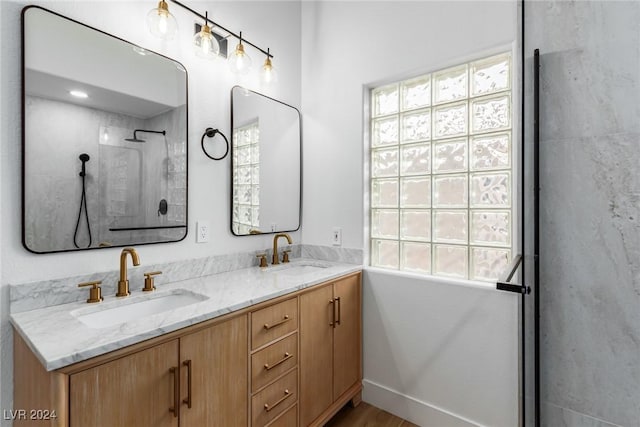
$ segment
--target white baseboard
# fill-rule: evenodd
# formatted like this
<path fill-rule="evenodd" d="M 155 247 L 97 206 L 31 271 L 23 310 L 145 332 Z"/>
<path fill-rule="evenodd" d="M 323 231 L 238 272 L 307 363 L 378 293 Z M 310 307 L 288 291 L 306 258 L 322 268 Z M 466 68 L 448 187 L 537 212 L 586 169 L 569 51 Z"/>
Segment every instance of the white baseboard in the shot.
<path fill-rule="evenodd" d="M 397 391 L 371 381 L 365 379 L 363 382 L 363 401 L 423 427 L 484 427 L 484 426 L 438 407 L 403 394 Z"/>

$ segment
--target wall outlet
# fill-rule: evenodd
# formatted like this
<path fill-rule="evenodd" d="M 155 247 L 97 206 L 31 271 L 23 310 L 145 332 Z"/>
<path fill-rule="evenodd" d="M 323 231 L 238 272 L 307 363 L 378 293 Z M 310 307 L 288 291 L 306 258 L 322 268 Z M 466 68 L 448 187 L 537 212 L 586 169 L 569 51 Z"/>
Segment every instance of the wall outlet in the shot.
<path fill-rule="evenodd" d="M 209 221 L 197 221 L 196 226 L 196 242 L 199 243 L 204 243 L 209 241 L 210 230 Z"/>
<path fill-rule="evenodd" d="M 341 246 L 342 244 L 342 232 L 341 228 L 335 227 L 334 227 L 332 231 L 331 242 L 333 246 Z"/>

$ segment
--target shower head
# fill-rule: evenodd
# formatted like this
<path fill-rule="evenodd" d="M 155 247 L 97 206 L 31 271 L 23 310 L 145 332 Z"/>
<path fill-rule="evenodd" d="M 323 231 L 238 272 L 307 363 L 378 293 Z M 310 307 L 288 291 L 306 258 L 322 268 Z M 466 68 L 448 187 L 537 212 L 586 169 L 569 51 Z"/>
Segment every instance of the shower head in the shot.
<path fill-rule="evenodd" d="M 138 138 L 137 135 L 138 132 L 152 133 L 166 135 L 166 131 L 165 130 L 161 131 L 157 131 L 140 129 L 135 129 L 133 133 L 133 138 L 126 138 L 125 141 L 133 142 L 142 143 L 146 142 L 146 140 Z"/>
<path fill-rule="evenodd" d="M 83 162 L 83 163 L 86 162 L 90 160 L 90 156 L 88 154 L 84 153 L 83 153 L 79 156 L 79 160 Z"/>

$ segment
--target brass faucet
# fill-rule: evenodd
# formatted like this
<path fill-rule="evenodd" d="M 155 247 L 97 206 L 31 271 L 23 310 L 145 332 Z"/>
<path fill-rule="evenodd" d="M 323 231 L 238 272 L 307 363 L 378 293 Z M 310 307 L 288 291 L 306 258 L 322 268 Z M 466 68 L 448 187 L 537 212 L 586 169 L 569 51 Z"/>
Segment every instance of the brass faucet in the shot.
<path fill-rule="evenodd" d="M 139 257 L 135 249 L 131 247 L 127 247 L 122 250 L 120 257 L 120 279 L 118 282 L 118 290 L 116 294 L 117 297 L 124 297 L 130 295 L 129 288 L 129 282 L 127 276 L 127 263 L 126 265 L 127 254 L 131 254 L 132 261 L 134 266 L 138 266 L 140 263 Z"/>
<path fill-rule="evenodd" d="M 278 253 L 278 249 L 277 244 L 278 238 L 282 237 L 286 238 L 289 244 L 292 244 L 292 240 L 290 236 L 286 233 L 279 233 L 274 236 L 273 244 L 273 248 L 272 265 L 276 265 L 280 263 Z"/>

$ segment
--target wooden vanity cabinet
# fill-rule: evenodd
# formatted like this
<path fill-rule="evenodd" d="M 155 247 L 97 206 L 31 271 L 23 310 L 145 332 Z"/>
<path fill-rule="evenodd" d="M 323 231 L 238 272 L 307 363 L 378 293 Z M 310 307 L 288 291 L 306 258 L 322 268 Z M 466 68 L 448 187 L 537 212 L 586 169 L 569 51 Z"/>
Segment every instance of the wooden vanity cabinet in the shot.
<path fill-rule="evenodd" d="M 361 366 L 361 291 L 360 274 L 349 276 L 302 294 L 300 298 L 300 391 L 300 425 L 305 426 L 321 426 L 346 403 L 351 400 L 353 404 L 358 404 L 360 400 L 362 371 Z"/>
<path fill-rule="evenodd" d="M 298 298 L 294 297 L 289 299 L 263 307 L 251 313 L 251 344 L 250 348 L 251 366 L 251 427 L 275 426 L 296 427 L 297 421 L 295 409 L 298 399 Z"/>
<path fill-rule="evenodd" d="M 162 427 L 166 426 L 195 427 L 206 426 L 247 427 L 247 316 L 244 315 L 113 361 L 70 375 L 70 427 L 148 427 Z"/>
<path fill-rule="evenodd" d="M 43 409 L 56 411 L 56 418 L 48 420 L 15 419 L 14 426 L 99 427 L 198 427 L 206 426 L 247 427 L 248 390 L 248 363 L 247 344 L 248 336 L 247 313 L 158 344 L 138 351 L 133 350 L 112 357 L 108 355 L 98 357 L 95 361 L 81 362 L 81 367 L 72 367 L 65 373 L 46 371 L 17 334 L 15 341 L 16 368 L 15 383 L 15 408 L 31 410 Z"/>
<path fill-rule="evenodd" d="M 176 339 L 113 361 L 70 375 L 69 380 L 69 427 L 88 427 L 92 426 L 109 427 L 139 426 L 174 427 L 178 426 L 178 418 L 167 409 L 174 403 L 174 380 L 174 374 L 169 370 L 178 366 L 179 341 Z"/>
<path fill-rule="evenodd" d="M 25 409 L 27 417 L 14 419 L 15 427 L 195 427 L 210 426 L 233 427 L 278 427 L 321 426 L 349 400 L 358 404 L 361 390 L 361 295 L 360 272 L 253 306 L 245 309 L 53 371 L 47 372 L 18 333 L 14 333 L 14 410 Z M 29 418 L 30 410 L 55 411 L 56 418 L 36 420 Z"/>
<path fill-rule="evenodd" d="M 218 426 L 233 427 L 247 427 L 248 390 L 247 316 L 243 315 L 192 334 L 180 338 L 180 352 L 182 387 L 181 386 L 182 405 L 180 416 L 180 427 Z M 191 406 L 187 403 L 191 398 Z"/>

